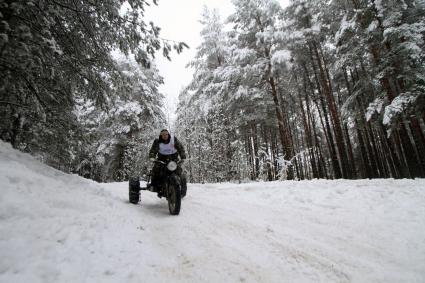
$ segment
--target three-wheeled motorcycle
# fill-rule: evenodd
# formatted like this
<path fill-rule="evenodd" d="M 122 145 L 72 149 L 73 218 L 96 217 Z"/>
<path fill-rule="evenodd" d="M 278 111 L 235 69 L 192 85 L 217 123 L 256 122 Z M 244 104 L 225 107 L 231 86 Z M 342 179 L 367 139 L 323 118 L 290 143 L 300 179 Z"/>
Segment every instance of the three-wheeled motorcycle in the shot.
<path fill-rule="evenodd" d="M 153 161 L 159 164 L 160 172 L 160 180 L 156 186 L 151 185 L 150 181 L 152 173 L 150 173 L 147 177 L 146 187 L 140 187 L 140 182 L 139 178 L 131 178 L 129 181 L 129 202 L 137 205 L 140 201 L 140 191 L 143 190 L 154 192 L 156 192 L 160 198 L 165 197 L 168 202 L 169 211 L 171 215 L 178 215 L 181 208 L 181 200 L 186 194 L 186 184 L 178 172 L 181 171 L 180 163 L 172 160 L 166 162 L 159 160 Z"/>

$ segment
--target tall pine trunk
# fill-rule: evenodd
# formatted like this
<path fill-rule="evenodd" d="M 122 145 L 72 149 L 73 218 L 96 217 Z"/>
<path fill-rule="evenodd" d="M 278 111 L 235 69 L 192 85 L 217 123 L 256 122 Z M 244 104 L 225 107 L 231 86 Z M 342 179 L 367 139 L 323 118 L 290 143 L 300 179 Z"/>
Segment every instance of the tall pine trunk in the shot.
<path fill-rule="evenodd" d="M 343 178 L 349 178 L 349 173 L 347 169 L 347 158 L 344 139 L 341 125 L 338 112 L 336 106 L 333 95 L 331 83 L 328 79 L 326 71 L 326 65 L 323 57 L 319 53 L 319 48 L 316 42 L 312 40 L 310 47 L 316 57 L 319 70 L 320 83 L 327 102 L 327 106 L 329 110 L 333 125 L 335 138 L 336 146 L 338 153 L 338 157 L 340 164 L 341 173 Z"/>
<path fill-rule="evenodd" d="M 273 77 L 270 77 L 268 82 L 269 82 L 271 88 L 271 92 L 273 100 L 275 107 L 276 115 L 278 122 L 278 126 L 280 139 L 284 155 L 284 159 L 288 161 L 292 159 L 293 155 L 293 151 L 292 144 L 290 139 L 288 126 L 285 122 L 286 114 L 282 113 L 280 104 L 278 99 L 278 95 L 275 81 Z M 294 179 L 294 172 L 293 165 L 289 164 L 287 170 L 287 179 L 290 180 Z"/>

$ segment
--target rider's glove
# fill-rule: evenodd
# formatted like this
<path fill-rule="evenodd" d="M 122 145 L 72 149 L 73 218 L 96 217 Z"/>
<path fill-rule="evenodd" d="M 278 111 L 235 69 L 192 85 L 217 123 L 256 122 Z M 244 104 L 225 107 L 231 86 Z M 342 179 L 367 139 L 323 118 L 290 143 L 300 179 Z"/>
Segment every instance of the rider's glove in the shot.
<path fill-rule="evenodd" d="M 155 158 L 151 157 L 149 160 L 153 162 L 155 161 Z"/>

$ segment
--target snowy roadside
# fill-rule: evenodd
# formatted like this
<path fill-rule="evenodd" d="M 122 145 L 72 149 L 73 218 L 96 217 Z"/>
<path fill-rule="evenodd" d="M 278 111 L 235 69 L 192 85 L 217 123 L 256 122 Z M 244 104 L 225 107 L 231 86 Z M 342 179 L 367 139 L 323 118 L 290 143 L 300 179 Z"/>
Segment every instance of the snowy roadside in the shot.
<path fill-rule="evenodd" d="M 99 184 L 52 169 L 0 142 L 0 282 L 425 282 L 425 180 L 385 180 L 329 181 L 325 180 L 237 184 L 190 184 L 187 198 L 183 202 L 180 216 L 169 216 L 166 201 L 149 192 L 143 192 L 141 205 L 128 204 L 127 183 Z"/>

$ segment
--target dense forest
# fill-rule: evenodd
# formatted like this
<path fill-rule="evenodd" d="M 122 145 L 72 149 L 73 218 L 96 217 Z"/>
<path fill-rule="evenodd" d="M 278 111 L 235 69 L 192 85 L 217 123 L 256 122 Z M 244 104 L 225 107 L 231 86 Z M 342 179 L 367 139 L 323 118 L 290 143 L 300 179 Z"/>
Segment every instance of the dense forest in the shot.
<path fill-rule="evenodd" d="M 192 83 L 180 93 L 178 113 L 178 134 L 185 138 L 191 161 L 187 168 L 190 179 L 196 182 L 208 182 L 237 179 L 263 180 L 329 178 L 406 178 L 425 177 L 425 71 L 424 66 L 425 2 L 421 0 L 310 0 L 293 0 L 284 10 L 276 1 L 262 0 L 234 0 L 235 12 L 223 22 L 215 11 L 205 10 L 203 17 L 202 44 L 198 47 L 196 58 L 189 64 L 196 69 Z"/>
<path fill-rule="evenodd" d="M 202 18 L 202 42 L 189 66 L 195 70 L 192 82 L 180 93 L 174 132 L 184 144 L 189 157 L 185 167 L 190 182 L 212 182 L 236 180 L 260 180 L 330 178 L 406 178 L 425 177 L 425 0 L 293 0 L 284 9 L 274 0 L 233 0 L 235 12 L 223 21 L 216 11 L 205 8 Z M 160 28 L 145 20 L 146 6 L 160 4 L 156 0 L 104 1 L 44 0 L 34 1 L 0 0 L 0 138 L 22 151 L 29 152 L 53 167 L 99 181 L 123 180 L 146 171 L 147 151 L 158 131 L 165 123 L 164 96 L 157 88 L 164 81 L 154 63 L 155 56 L 169 57 L 173 49 L 179 54 L 187 45 L 160 38 Z"/>

